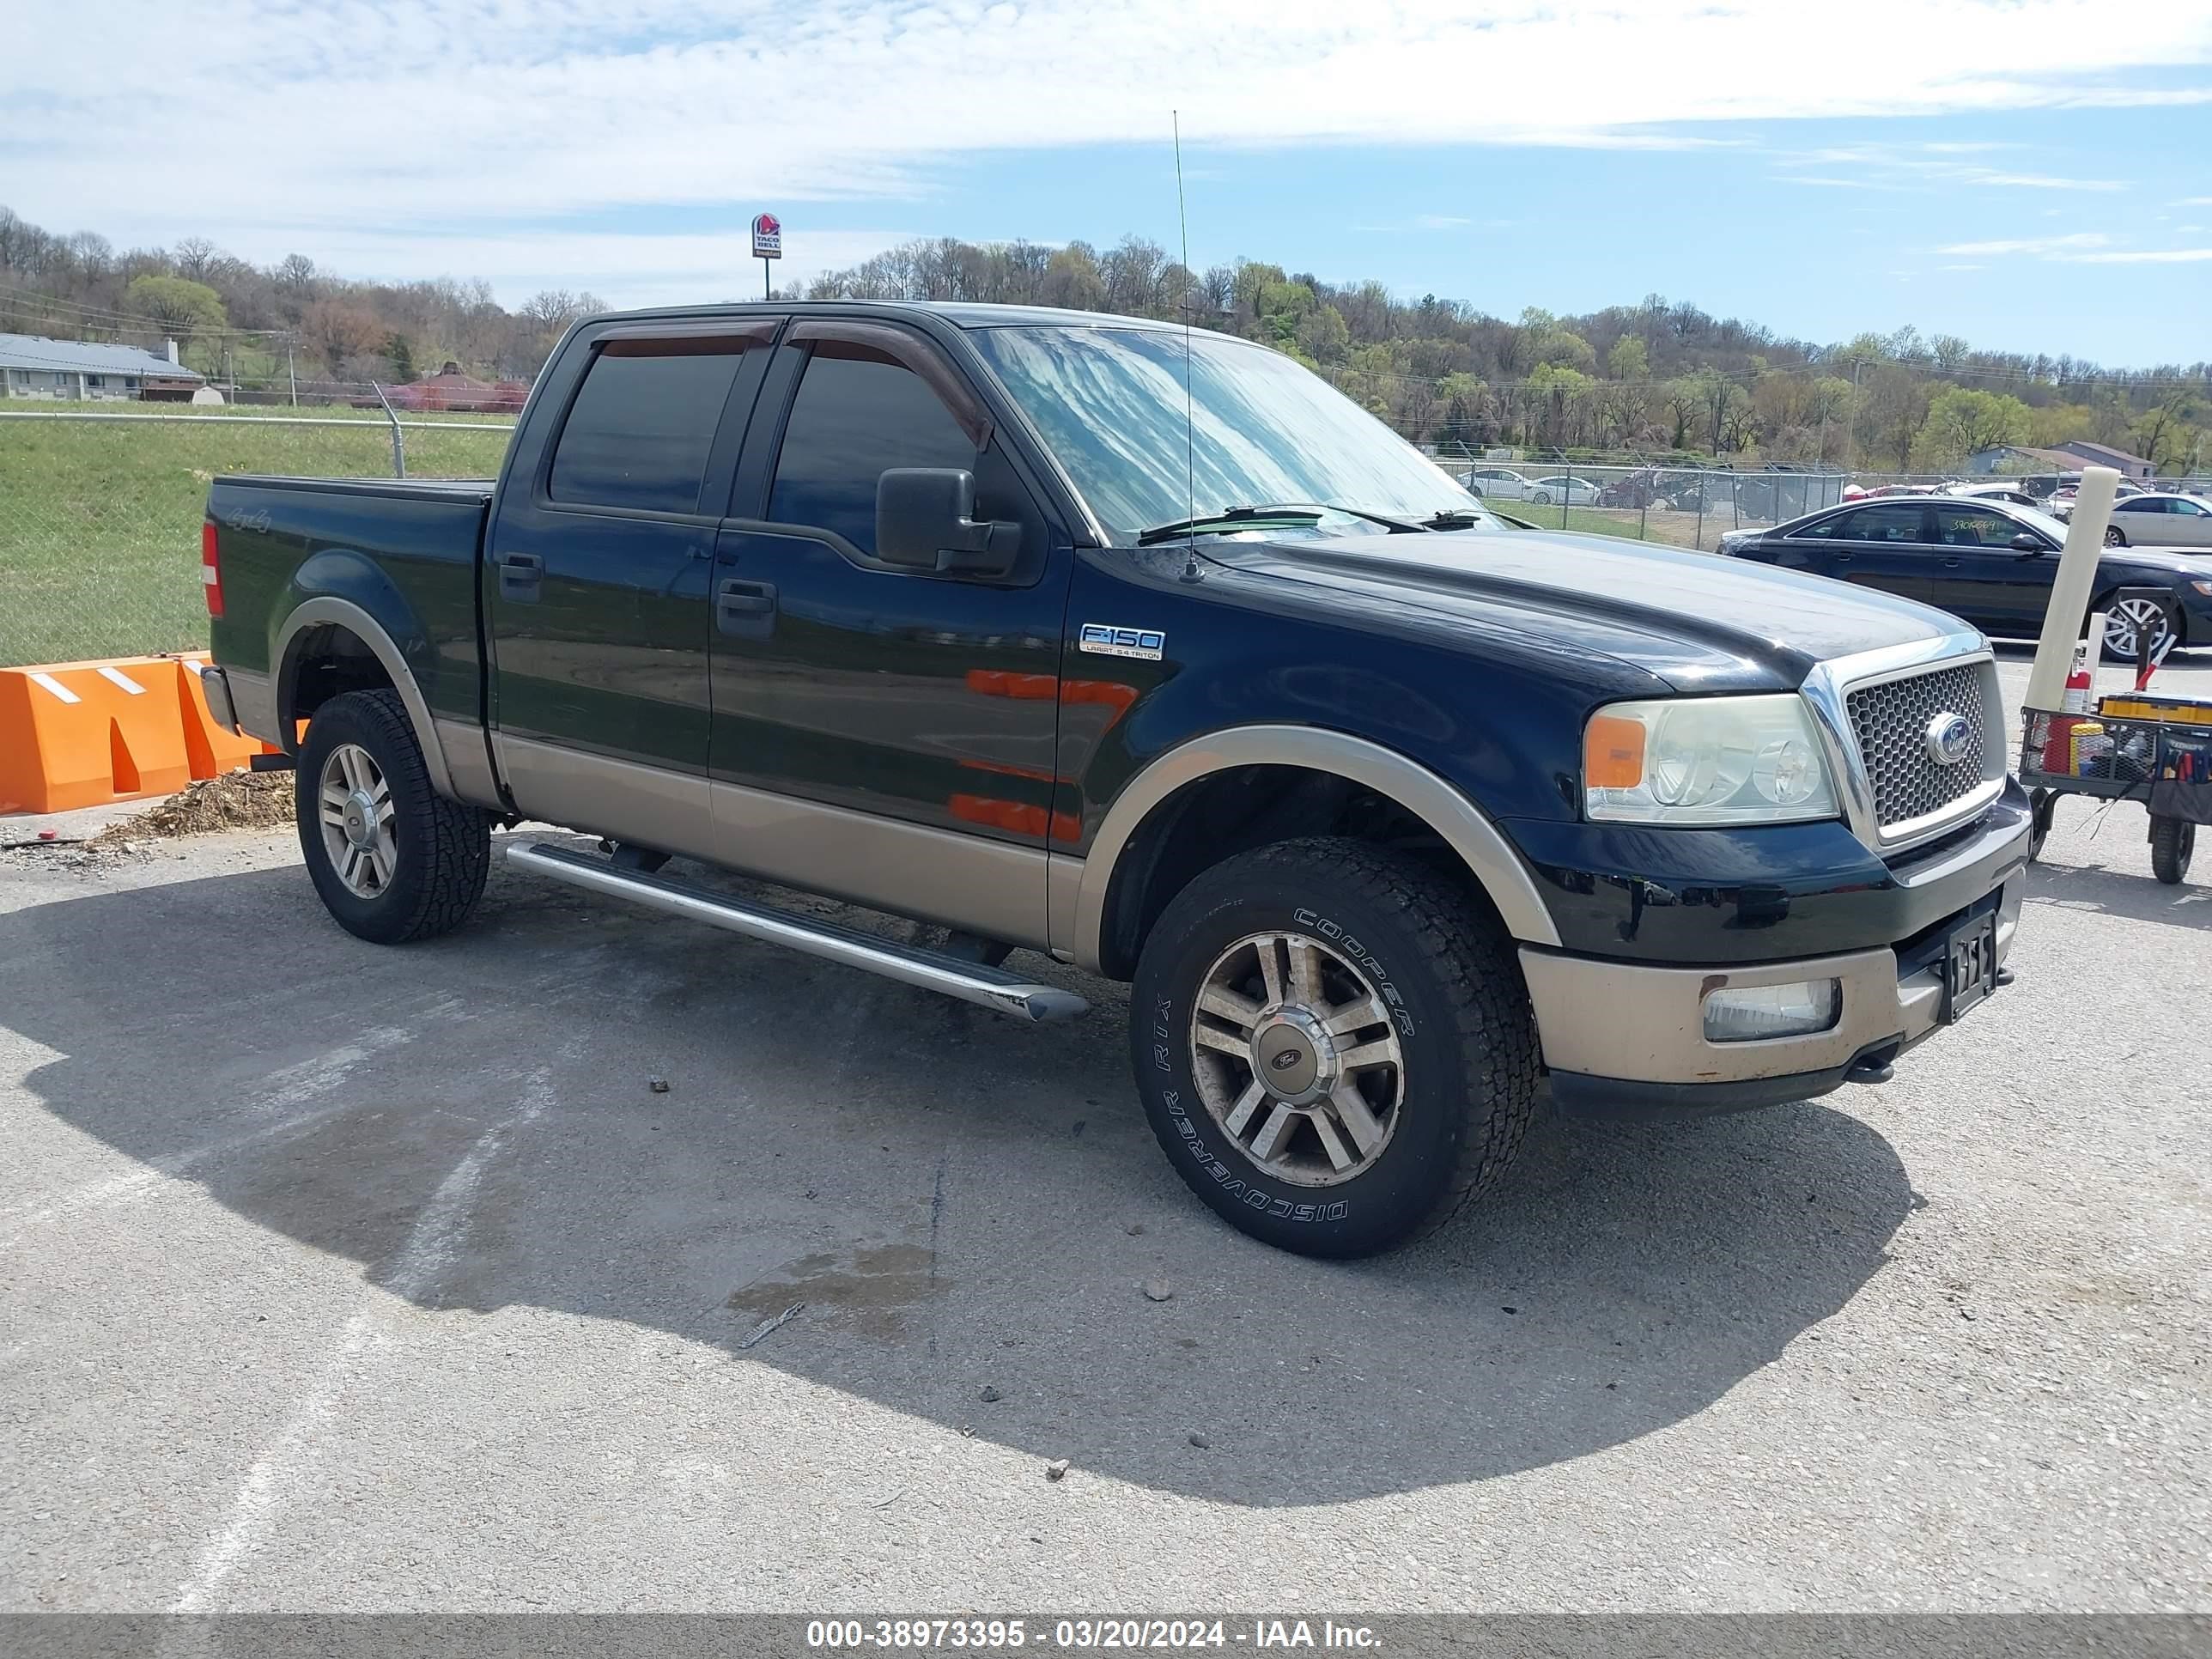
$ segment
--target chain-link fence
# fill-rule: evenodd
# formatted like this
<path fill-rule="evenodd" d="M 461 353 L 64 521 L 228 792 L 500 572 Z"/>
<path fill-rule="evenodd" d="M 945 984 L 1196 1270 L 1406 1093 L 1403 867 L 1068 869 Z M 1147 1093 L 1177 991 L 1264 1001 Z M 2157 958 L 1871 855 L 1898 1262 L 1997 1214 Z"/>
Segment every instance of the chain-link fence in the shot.
<path fill-rule="evenodd" d="M 1542 526 L 1626 537 L 1711 551 L 1728 531 L 1784 522 L 1840 502 L 1851 476 L 1835 471 L 1715 468 L 1662 464 L 1528 463 L 1438 455 L 1436 462 L 1453 478 L 1476 491 L 1499 514 Z"/>
<path fill-rule="evenodd" d="M 394 428 L 379 413 L 350 419 L 343 410 L 297 418 L 216 411 L 158 415 L 0 410 L 0 666 L 198 648 L 207 645 L 207 619 L 199 574 L 199 536 L 210 483 L 217 474 L 242 472 L 334 477 L 392 477 L 395 471 Z M 497 471 L 513 424 L 478 415 L 465 419 L 408 418 L 398 426 L 408 476 L 491 478 Z"/>
<path fill-rule="evenodd" d="M 1672 465 L 1485 459 L 1441 453 L 1431 457 L 1452 478 L 1476 490 L 1500 514 L 1539 526 L 1657 541 L 1710 551 L 1729 530 L 1768 527 L 1863 496 L 1905 493 L 1965 493 L 1988 489 L 2019 494 L 2031 504 L 2050 508 L 2059 478 L 1898 473 L 1786 467 L 1741 468 Z M 2212 481 L 2193 476 L 2142 482 L 2130 488 L 2203 494 Z"/>

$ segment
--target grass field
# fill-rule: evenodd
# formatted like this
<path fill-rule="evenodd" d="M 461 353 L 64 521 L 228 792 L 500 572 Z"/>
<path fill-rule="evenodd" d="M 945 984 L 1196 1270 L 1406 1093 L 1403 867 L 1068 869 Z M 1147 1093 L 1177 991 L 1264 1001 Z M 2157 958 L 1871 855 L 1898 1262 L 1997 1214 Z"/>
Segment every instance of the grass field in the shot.
<path fill-rule="evenodd" d="M 194 410 L 189 419 L 146 422 L 0 419 L 0 665 L 197 648 L 207 644 L 207 622 L 198 576 L 198 534 L 210 482 L 220 473 L 248 472 L 350 477 L 391 477 L 391 432 L 380 412 L 317 409 L 313 416 L 344 419 L 344 426 L 293 426 L 258 411 Z M 508 431 L 410 428 L 404 434 L 410 477 L 490 477 L 499 468 Z M 493 425 L 497 416 L 416 417 L 435 425 Z"/>
<path fill-rule="evenodd" d="M 1571 532 L 1607 535 L 1710 550 L 1717 545 L 1721 533 L 1736 526 L 1737 519 L 1726 508 L 1704 517 L 1659 508 L 1649 510 L 1580 507 L 1564 508 L 1558 505 L 1544 506 L 1522 502 L 1500 502 L 1498 509 L 1547 530 L 1565 529 Z"/>

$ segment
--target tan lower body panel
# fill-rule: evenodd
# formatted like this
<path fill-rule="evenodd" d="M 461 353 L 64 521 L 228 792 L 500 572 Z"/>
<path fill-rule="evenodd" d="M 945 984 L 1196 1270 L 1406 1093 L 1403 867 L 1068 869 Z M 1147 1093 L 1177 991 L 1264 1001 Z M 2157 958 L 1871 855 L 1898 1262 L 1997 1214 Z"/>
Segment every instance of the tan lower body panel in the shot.
<path fill-rule="evenodd" d="M 1029 848 L 495 733 L 495 751 L 519 811 L 525 816 L 695 859 L 809 891 L 1041 950 L 1047 944 L 1047 853 Z"/>
<path fill-rule="evenodd" d="M 434 720 L 434 728 L 444 755 L 453 795 L 462 801 L 495 811 L 505 810 L 492 769 L 482 728 L 474 721 L 458 721 L 441 718 Z"/>
<path fill-rule="evenodd" d="M 270 675 L 226 667 L 224 672 L 240 732 L 268 744 L 289 749 L 288 734 L 282 733 L 274 683 Z"/>
<path fill-rule="evenodd" d="M 1553 1070 L 1630 1081 L 1673 1084 L 1737 1082 L 1826 1071 L 1845 1065 L 1867 1047 L 1896 1037 L 1910 1044 L 1927 1034 L 1939 1018 L 1943 987 L 1932 969 L 1900 977 L 1894 951 L 1882 947 L 1847 954 L 1747 966 L 1653 967 L 1523 948 L 1519 957 L 1537 1021 L 1545 1064 Z M 1743 989 L 1823 979 L 1839 981 L 1842 998 L 1837 1024 L 1826 1032 L 1717 1044 L 1704 1038 L 1703 1002 L 1707 993 L 1725 988 Z M 2009 951 L 2025 882 L 2016 875 L 2008 882 L 1999 912 L 1997 941 L 2000 961 Z"/>

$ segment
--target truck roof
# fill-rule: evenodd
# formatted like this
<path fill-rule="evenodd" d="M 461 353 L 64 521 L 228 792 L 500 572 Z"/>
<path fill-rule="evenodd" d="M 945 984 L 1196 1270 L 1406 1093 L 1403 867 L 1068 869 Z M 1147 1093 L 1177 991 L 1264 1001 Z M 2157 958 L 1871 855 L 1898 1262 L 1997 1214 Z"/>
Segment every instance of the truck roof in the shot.
<path fill-rule="evenodd" d="M 1030 325 L 1171 330 L 1182 325 L 1174 321 L 1065 308 L 984 302 L 840 299 L 816 301 L 743 301 L 656 307 L 596 313 L 586 321 L 736 316 L 765 313 L 781 314 L 797 309 L 866 313 L 926 313 L 966 329 Z"/>

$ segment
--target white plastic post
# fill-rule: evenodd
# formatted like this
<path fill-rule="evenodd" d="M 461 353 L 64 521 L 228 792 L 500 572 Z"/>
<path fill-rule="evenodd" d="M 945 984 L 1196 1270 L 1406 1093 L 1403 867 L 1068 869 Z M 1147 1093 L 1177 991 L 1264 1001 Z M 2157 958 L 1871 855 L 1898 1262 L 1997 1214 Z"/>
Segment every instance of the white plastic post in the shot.
<path fill-rule="evenodd" d="M 2049 711 L 2060 709 L 2084 614 L 2093 592 L 2118 477 L 2118 471 L 2106 467 L 2085 468 L 2059 561 L 2024 701 L 2026 708 Z"/>

